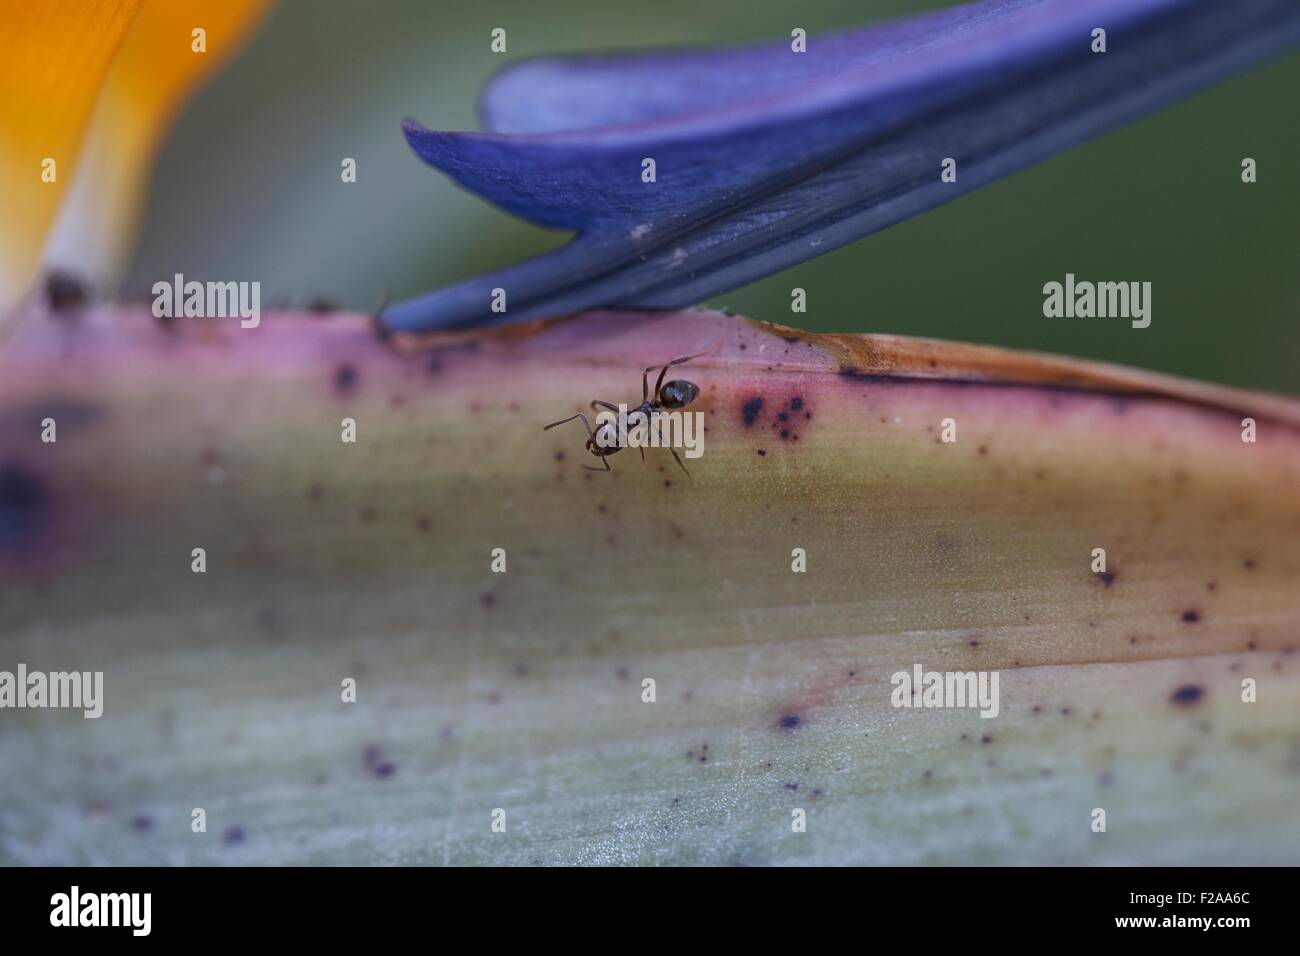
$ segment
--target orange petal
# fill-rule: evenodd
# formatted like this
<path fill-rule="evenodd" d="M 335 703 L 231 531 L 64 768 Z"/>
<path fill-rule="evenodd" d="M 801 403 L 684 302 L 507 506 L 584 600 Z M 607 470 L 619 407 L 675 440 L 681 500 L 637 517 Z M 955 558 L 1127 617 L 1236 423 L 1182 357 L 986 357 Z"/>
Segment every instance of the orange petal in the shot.
<path fill-rule="evenodd" d="M 20 293 L 38 256 L 41 244 L 67 183 L 71 181 L 84 131 L 110 63 L 140 6 L 140 0 L 63 0 L 59 4 L 33 3 L 29 0 L 0 0 L 0 18 L 5 30 L 4 56 L 0 58 L 0 179 L 5 185 L 5 215 L 0 230 L 0 303 Z"/>
<path fill-rule="evenodd" d="M 272 0 L 224 0 L 218 5 L 206 0 L 169 0 L 144 4 L 112 65 L 91 122 L 78 175 L 46 247 L 45 262 L 103 279 L 114 277 L 131 252 L 155 153 L 177 111 L 203 82 L 233 57 L 270 8 Z M 195 52 L 195 30 L 203 30 L 204 52 Z"/>

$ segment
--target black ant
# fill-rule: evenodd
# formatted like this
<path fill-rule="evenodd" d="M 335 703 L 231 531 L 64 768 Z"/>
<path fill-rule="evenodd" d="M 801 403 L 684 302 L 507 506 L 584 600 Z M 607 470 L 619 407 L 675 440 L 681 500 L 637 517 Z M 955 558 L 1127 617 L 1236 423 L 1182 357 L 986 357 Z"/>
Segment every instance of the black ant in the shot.
<path fill-rule="evenodd" d="M 705 353 L 698 354 L 674 359 L 662 367 L 652 394 L 649 389 L 648 376 L 657 366 L 647 367 L 643 373 L 643 402 L 635 409 L 629 410 L 622 422 L 608 420 L 598 423 L 598 429 L 594 433 L 586 416 L 580 413 L 545 426 L 544 431 L 577 419 L 581 420 L 589 436 L 584 448 L 601 460 L 604 470 L 613 472 L 605 458 L 623 449 L 618 440 L 621 426 L 626 431 L 627 419 L 638 413 L 642 414 L 647 422 L 654 411 L 661 409 L 681 409 L 690 405 L 699 394 L 698 385 L 683 379 L 663 382 L 669 367 L 684 363 Z M 606 409 L 618 415 L 619 406 L 600 400 L 592 400 L 591 410 Z M 689 477 L 689 472 L 675 450 L 664 440 L 662 446 L 668 449 L 679 466 Z M 638 446 L 643 461 L 645 456 L 644 447 Z M 600 471 L 593 466 L 582 465 L 587 470 Z M 664 437 L 660 430 L 660 440 Z"/>

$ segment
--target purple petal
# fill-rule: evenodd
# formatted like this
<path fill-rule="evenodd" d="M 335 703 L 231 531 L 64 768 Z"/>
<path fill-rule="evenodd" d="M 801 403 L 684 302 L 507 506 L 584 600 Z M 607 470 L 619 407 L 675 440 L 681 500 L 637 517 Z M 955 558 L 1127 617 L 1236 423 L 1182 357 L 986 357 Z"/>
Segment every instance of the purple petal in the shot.
<path fill-rule="evenodd" d="M 689 305 L 863 237 L 1069 147 L 1279 52 L 1300 41 L 1300 2 L 1278 0 L 997 0 L 808 41 L 808 53 L 792 53 L 788 40 L 749 48 L 529 61 L 507 70 L 488 86 L 481 108 L 492 133 L 439 133 L 408 120 L 403 127 L 416 153 L 470 189 L 529 221 L 579 230 L 576 241 L 555 253 L 394 306 L 384 316 L 388 326 L 408 330 L 514 321 L 602 306 L 673 308 Z M 958 160 L 958 182 L 939 182 L 940 163 L 947 156 Z M 1091 50 L 1093 28 L 1106 29 L 1108 53 Z M 507 291 L 507 312 L 489 310 L 496 288 Z M 655 159 L 657 182 L 641 181 L 644 158 Z"/>

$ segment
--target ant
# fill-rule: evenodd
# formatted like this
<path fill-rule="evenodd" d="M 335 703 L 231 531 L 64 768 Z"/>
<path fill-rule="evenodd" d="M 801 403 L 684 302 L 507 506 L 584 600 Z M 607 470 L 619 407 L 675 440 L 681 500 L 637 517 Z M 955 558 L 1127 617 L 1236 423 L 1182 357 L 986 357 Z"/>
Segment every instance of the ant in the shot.
<path fill-rule="evenodd" d="M 652 394 L 649 388 L 648 376 L 657 366 L 646 367 L 643 373 L 643 399 L 641 405 L 629 411 L 621 423 L 611 420 L 599 422 L 597 430 L 593 432 L 586 416 L 580 413 L 545 426 L 544 431 L 580 418 L 589 436 L 585 446 L 590 453 L 600 459 L 606 471 L 613 472 L 606 458 L 622 449 L 618 441 L 621 424 L 625 432 L 627 419 L 640 412 L 648 422 L 652 412 L 661 409 L 681 409 L 690 405 L 699 394 L 698 385 L 683 379 L 663 382 L 670 367 L 682 364 L 705 353 L 697 354 L 674 359 L 662 367 Z M 603 409 L 611 411 L 618 415 L 619 408 L 611 403 L 594 399 L 591 403 L 592 410 Z M 668 449 L 679 466 L 689 477 L 689 472 L 675 450 L 665 440 L 662 446 Z M 597 471 L 601 469 L 584 464 L 583 469 Z M 645 456 L 644 447 L 638 446 L 643 461 Z M 664 434 L 659 431 L 661 441 Z"/>

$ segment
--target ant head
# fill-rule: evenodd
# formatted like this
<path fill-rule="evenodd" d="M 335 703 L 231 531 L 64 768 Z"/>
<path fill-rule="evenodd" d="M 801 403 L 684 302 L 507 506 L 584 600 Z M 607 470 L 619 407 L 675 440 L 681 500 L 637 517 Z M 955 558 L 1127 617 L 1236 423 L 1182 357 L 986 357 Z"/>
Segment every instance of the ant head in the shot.
<path fill-rule="evenodd" d="M 619 450 L 619 431 L 616 421 L 606 417 L 598 420 L 592 436 L 586 443 L 587 450 L 595 457 L 604 457 Z"/>
<path fill-rule="evenodd" d="M 671 409 L 683 408 L 691 404 L 698 395 L 699 391 L 698 385 L 686 380 L 675 380 L 665 383 L 661 388 L 659 396 L 660 403 L 665 407 Z"/>

